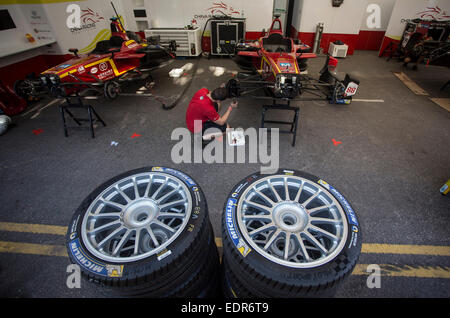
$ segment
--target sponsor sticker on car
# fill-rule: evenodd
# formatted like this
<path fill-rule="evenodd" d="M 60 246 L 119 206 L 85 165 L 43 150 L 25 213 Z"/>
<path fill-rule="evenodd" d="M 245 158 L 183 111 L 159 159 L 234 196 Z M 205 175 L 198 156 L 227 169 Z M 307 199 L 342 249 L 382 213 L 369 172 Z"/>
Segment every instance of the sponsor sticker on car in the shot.
<path fill-rule="evenodd" d="M 98 78 L 101 80 L 102 80 L 112 75 L 113 74 L 113 70 L 111 69 L 110 69 L 106 71 L 98 74 Z"/>
<path fill-rule="evenodd" d="M 105 62 L 103 62 L 99 64 L 99 68 L 101 72 L 102 70 L 102 72 L 108 69 L 108 64 Z"/>

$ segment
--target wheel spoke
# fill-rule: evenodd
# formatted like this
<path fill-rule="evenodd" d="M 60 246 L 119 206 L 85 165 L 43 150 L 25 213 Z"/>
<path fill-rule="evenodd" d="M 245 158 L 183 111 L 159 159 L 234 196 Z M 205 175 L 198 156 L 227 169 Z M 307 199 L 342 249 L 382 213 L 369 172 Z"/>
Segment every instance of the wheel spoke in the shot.
<path fill-rule="evenodd" d="M 290 244 L 291 233 L 286 233 L 285 239 L 284 254 L 284 259 L 286 260 L 288 259 Z"/>
<path fill-rule="evenodd" d="M 310 214 L 321 211 L 322 210 L 331 208 L 334 205 L 322 205 L 324 206 L 315 207 L 317 208 L 308 209 L 308 213 Z"/>
<path fill-rule="evenodd" d="M 143 197 L 148 198 L 150 189 L 153 182 L 152 183 L 153 179 L 153 175 L 150 175 L 149 178 L 149 180 L 143 196 Z"/>
<path fill-rule="evenodd" d="M 300 234 L 296 234 L 297 239 L 300 246 L 300 250 L 302 254 L 302 255 L 306 262 L 309 262 L 311 260 L 309 255 L 306 249 L 302 238 Z"/>
<path fill-rule="evenodd" d="M 156 238 L 153 231 L 150 226 L 148 226 L 145 228 L 148 233 L 150 236 L 155 246 L 158 247 L 160 244 Z"/>
<path fill-rule="evenodd" d="M 130 236 L 133 231 L 128 229 L 123 235 L 121 239 L 115 248 L 112 254 L 113 256 L 117 256 L 121 251 L 124 244 L 128 242 Z"/>
<path fill-rule="evenodd" d="M 341 223 L 341 221 L 336 219 L 323 218 L 317 217 L 311 217 L 310 220 L 310 222 L 313 222 L 323 224 L 336 224 L 336 225 Z"/>
<path fill-rule="evenodd" d="M 275 239 L 279 236 L 282 231 L 281 229 L 277 229 L 273 234 L 269 240 L 268 242 L 267 240 L 267 242 L 263 248 L 265 250 L 266 250 L 271 246 Z"/>
<path fill-rule="evenodd" d="M 132 200 L 122 191 L 118 185 L 115 188 L 118 193 L 128 202 L 126 203 L 130 203 Z"/>
<path fill-rule="evenodd" d="M 262 221 L 272 221 L 272 217 L 269 215 L 261 214 L 257 214 L 255 215 L 245 215 L 242 217 L 244 220 L 251 221 L 255 220 Z"/>
<path fill-rule="evenodd" d="M 297 192 L 296 196 L 294 200 L 295 202 L 299 202 L 300 197 L 303 189 L 304 183 L 305 182 L 302 182 Z"/>
<path fill-rule="evenodd" d="M 159 204 L 179 190 L 179 187 L 178 187 L 176 188 L 175 188 L 164 195 L 157 200 L 156 200 L 158 203 Z"/>
<path fill-rule="evenodd" d="M 167 218 L 184 218 L 185 216 L 185 214 L 183 213 L 176 213 L 166 212 L 163 212 L 159 213 L 158 217 Z"/>
<path fill-rule="evenodd" d="M 175 201 L 166 203 L 159 206 L 160 210 L 162 210 L 166 208 L 175 206 L 180 205 L 183 203 L 185 203 L 185 200 L 183 199 L 182 199 Z"/>
<path fill-rule="evenodd" d="M 290 201 L 289 191 L 288 186 L 287 178 L 284 178 L 284 182 L 285 194 L 285 199 L 286 201 Z"/>
<path fill-rule="evenodd" d="M 141 232 L 141 229 L 137 229 L 135 235 L 135 239 L 134 250 L 133 254 L 136 255 L 139 253 L 139 248 Z"/>
<path fill-rule="evenodd" d="M 93 229 L 89 231 L 88 232 L 89 235 L 94 235 L 104 231 L 110 229 L 115 226 L 121 224 L 120 220 L 116 220 L 111 222 L 110 222 L 99 227 Z"/>
<path fill-rule="evenodd" d="M 307 231 L 304 231 L 303 233 L 311 243 L 317 247 L 322 253 L 326 254 L 328 251 L 314 236 Z"/>
<path fill-rule="evenodd" d="M 269 203 L 271 207 L 276 203 L 267 196 L 255 188 L 255 192 L 258 196 L 262 198 L 268 203 Z"/>
<path fill-rule="evenodd" d="M 121 232 L 124 230 L 124 227 L 121 226 L 112 232 L 97 245 L 99 247 L 97 248 L 102 248 L 104 245 L 115 237 Z"/>
<path fill-rule="evenodd" d="M 151 198 L 155 200 L 160 191 L 165 187 L 168 182 L 169 179 L 167 177 L 166 180 L 162 183 L 161 184 L 158 188 L 153 194 L 151 197 Z"/>
<path fill-rule="evenodd" d="M 175 232 L 175 229 L 172 228 L 166 224 L 160 221 L 156 221 L 156 220 L 152 223 L 155 224 L 167 230 L 172 233 Z"/>
<path fill-rule="evenodd" d="M 106 218 L 113 218 L 115 217 L 120 218 L 120 212 L 114 212 L 112 213 L 102 213 L 92 214 L 88 216 L 95 219 Z"/>
<path fill-rule="evenodd" d="M 267 212 L 271 212 L 272 210 L 272 208 L 258 203 L 247 200 L 243 202 L 244 203 L 260 210 L 267 211 Z"/>
<path fill-rule="evenodd" d="M 309 228 L 310 229 L 323 235 L 333 240 L 337 240 L 338 238 L 333 234 L 323 229 L 313 225 L 310 225 Z"/>
<path fill-rule="evenodd" d="M 125 207 L 126 206 L 112 201 L 106 200 L 101 200 L 101 201 L 103 204 L 111 206 L 117 208 L 121 211 L 123 211 Z"/>
<path fill-rule="evenodd" d="M 139 198 L 140 198 L 139 192 L 138 189 L 138 185 L 136 179 L 137 178 L 134 178 L 132 179 L 133 183 L 135 198 L 135 200 Z"/>
<path fill-rule="evenodd" d="M 318 196 L 321 192 L 322 191 L 319 191 L 317 192 L 313 195 L 309 197 L 306 201 L 301 204 L 306 208 L 307 205 Z"/>
<path fill-rule="evenodd" d="M 277 200 L 277 202 L 278 202 L 282 201 L 281 196 L 280 198 L 279 194 L 274 187 L 270 181 L 268 181 L 269 186 L 271 190 L 275 196 Z"/>
<path fill-rule="evenodd" d="M 272 223 L 268 223 L 270 224 L 267 224 L 256 229 L 248 233 L 250 236 L 251 237 L 261 232 L 263 232 L 269 229 L 274 227 L 274 224 Z"/>

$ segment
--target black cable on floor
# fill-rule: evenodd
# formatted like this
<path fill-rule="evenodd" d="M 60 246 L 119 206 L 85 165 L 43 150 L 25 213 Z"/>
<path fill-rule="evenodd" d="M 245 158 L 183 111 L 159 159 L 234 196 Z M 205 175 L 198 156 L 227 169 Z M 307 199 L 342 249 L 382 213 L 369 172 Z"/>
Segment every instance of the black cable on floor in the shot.
<path fill-rule="evenodd" d="M 201 55 L 197 60 L 195 64 L 193 69 L 193 73 L 191 78 L 189 82 L 188 82 L 183 90 L 177 98 L 173 103 L 167 106 L 166 104 L 162 102 L 162 107 L 164 110 L 168 110 L 172 109 L 177 105 L 180 100 L 184 95 L 191 85 L 196 75 L 197 70 L 199 62 L 201 58 Z"/>

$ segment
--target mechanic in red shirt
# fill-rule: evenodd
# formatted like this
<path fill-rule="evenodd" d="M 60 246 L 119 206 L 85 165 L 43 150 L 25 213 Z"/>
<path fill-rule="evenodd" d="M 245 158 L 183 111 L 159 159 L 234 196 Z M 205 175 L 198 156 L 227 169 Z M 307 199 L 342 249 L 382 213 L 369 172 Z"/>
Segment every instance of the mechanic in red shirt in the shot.
<path fill-rule="evenodd" d="M 221 117 L 218 112 L 220 108 L 220 102 L 224 100 L 228 97 L 227 89 L 223 86 L 216 89 L 211 92 L 207 89 L 203 88 L 196 92 L 190 102 L 186 114 L 186 123 L 189 130 L 194 133 L 198 133 L 201 131 L 195 131 L 194 122 L 195 120 L 201 121 L 202 125 L 201 128 L 202 136 L 204 136 L 205 131 L 209 128 L 217 128 L 224 134 L 229 126 L 227 123 L 228 118 L 232 110 L 238 106 L 237 101 L 233 101 L 224 114 Z M 207 137 L 203 139 L 208 139 Z"/>

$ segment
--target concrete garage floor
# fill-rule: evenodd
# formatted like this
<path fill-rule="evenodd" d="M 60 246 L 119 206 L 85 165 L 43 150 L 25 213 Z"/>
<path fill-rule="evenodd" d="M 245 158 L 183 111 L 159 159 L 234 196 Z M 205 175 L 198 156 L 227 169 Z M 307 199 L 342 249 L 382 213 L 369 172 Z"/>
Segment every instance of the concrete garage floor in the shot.
<path fill-rule="evenodd" d="M 384 99 L 383 103 L 355 102 L 350 105 L 331 105 L 324 102 L 302 103 L 296 146 L 291 148 L 291 135 L 280 135 L 280 166 L 304 171 L 319 176 L 341 191 L 353 206 L 362 225 L 363 243 L 446 246 L 444 254 L 430 250 L 429 255 L 413 255 L 406 250 L 400 253 L 362 253 L 359 264 L 393 264 L 393 271 L 412 270 L 412 277 L 382 275 L 380 289 L 369 289 L 366 285 L 367 275 L 351 275 L 342 286 L 336 297 L 450 297 L 450 260 L 448 249 L 450 242 L 450 198 L 440 194 L 439 189 L 450 176 L 450 113 L 423 96 L 416 95 L 391 73 L 401 71 L 401 63 L 378 58 L 375 52 L 357 51 L 354 55 L 339 61 L 339 72 L 350 72 L 362 80 L 356 99 Z M 231 60 L 224 58 L 201 59 L 191 86 L 175 109 L 168 111 L 162 109 L 159 102 L 147 97 L 120 97 L 114 101 L 97 101 L 91 102 L 108 126 L 97 126 L 95 139 L 91 139 L 88 129 L 69 129 L 70 137 L 64 138 L 60 115 L 55 105 L 14 118 L 15 126 L 0 138 L 0 222 L 53 225 L 63 227 L 67 225 L 75 209 L 90 192 L 106 180 L 125 171 L 149 165 L 171 166 L 189 174 L 201 185 L 206 196 L 216 237 L 220 237 L 221 214 L 227 194 L 244 177 L 260 169 L 260 164 L 173 164 L 170 154 L 175 141 L 170 140 L 171 132 L 178 127 L 185 127 L 185 111 L 192 94 L 201 87 L 214 88 L 231 78 L 230 73 L 238 69 Z M 15 297 L 104 297 L 109 295 L 83 281 L 81 289 L 67 289 L 66 284 L 68 258 L 60 256 L 48 256 L 7 252 L 8 247 L 23 243 L 64 246 L 63 235 L 14 231 L 2 224 L 0 242 L 8 242 L 0 254 L 0 296 Z M 178 59 L 171 66 L 153 73 L 156 83 L 153 92 L 166 100 L 174 99 L 182 90 L 192 72 L 176 80 L 168 77 L 170 69 L 198 61 L 194 59 Z M 260 127 L 261 101 L 241 98 L 238 110 L 233 111 L 229 122 L 234 127 Z M 434 72 L 431 77 L 443 84 L 450 78 L 450 72 L 443 68 L 426 68 L 427 73 Z M 323 57 L 310 61 L 310 74 L 315 75 L 325 61 Z M 425 278 L 420 270 L 444 272 L 446 278 Z M 421 86 L 419 72 L 406 71 Z M 221 76 L 214 75 L 215 67 L 226 68 Z M 450 88 L 445 92 L 436 97 L 449 97 Z M 343 142 L 335 147 L 331 139 Z M 52 100 L 44 100 L 40 105 L 45 105 Z M 38 129 L 43 131 L 37 135 L 32 132 Z M 287 119 L 288 114 L 276 114 Z M 118 142 L 117 146 L 111 146 L 112 141 Z M 135 133 L 142 136 L 132 138 Z M 131 90 L 140 87 L 132 85 Z"/>

